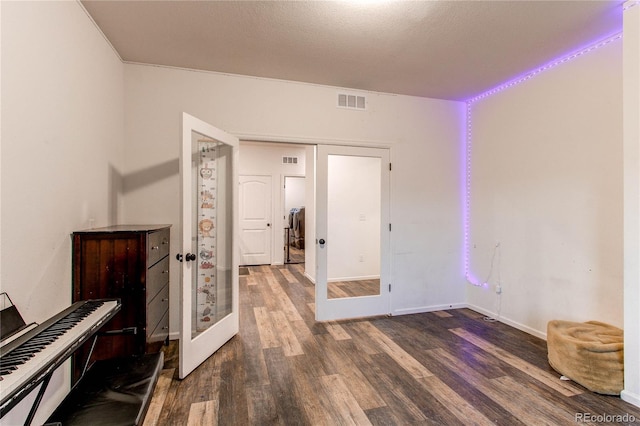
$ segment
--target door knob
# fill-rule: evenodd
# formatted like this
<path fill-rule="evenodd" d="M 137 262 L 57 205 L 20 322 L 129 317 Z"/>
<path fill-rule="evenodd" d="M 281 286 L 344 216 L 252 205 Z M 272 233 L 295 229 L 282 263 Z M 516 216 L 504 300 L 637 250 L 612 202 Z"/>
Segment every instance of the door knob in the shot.
<path fill-rule="evenodd" d="M 183 262 L 183 255 L 179 253 L 180 254 L 176 254 L 176 259 L 181 262 Z"/>
<path fill-rule="evenodd" d="M 319 244 L 323 245 L 325 244 L 325 240 L 323 239 L 321 239 L 317 242 L 319 242 Z"/>
<path fill-rule="evenodd" d="M 269 223 L 267 223 L 267 227 L 270 227 L 272 225 Z"/>
<path fill-rule="evenodd" d="M 195 254 L 187 253 L 185 257 L 185 260 L 188 261 L 194 261 L 196 260 L 196 256 Z"/>

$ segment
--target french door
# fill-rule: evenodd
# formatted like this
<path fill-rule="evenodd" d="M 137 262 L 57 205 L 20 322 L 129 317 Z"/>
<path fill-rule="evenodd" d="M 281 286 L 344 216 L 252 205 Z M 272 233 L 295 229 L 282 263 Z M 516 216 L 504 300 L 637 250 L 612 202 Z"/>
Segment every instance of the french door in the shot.
<path fill-rule="evenodd" d="M 176 256 L 182 263 L 181 315 L 179 377 L 184 378 L 239 331 L 238 305 L 238 248 L 237 244 L 238 226 L 236 218 L 237 207 L 238 169 L 237 163 L 239 142 L 237 138 L 194 117 L 183 113 L 183 136 L 180 166 L 182 190 L 182 252 Z"/>
<path fill-rule="evenodd" d="M 390 312 L 390 209 L 389 205 L 390 165 L 388 149 L 319 145 L 317 153 L 317 187 L 316 250 L 317 264 L 316 287 L 316 320 L 320 321 L 386 314 Z"/>

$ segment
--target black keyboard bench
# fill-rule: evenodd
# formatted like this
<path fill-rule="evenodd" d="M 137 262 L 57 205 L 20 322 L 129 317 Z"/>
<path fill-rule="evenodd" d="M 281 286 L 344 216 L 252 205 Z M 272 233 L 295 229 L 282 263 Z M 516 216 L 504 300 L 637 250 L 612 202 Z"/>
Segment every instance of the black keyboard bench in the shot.
<path fill-rule="evenodd" d="M 74 425 L 111 426 L 140 425 L 143 421 L 151 400 L 156 383 L 163 366 L 163 352 L 159 353 L 103 360 L 95 362 L 47 421 L 46 425 L 58 425 L 69 426 Z"/>

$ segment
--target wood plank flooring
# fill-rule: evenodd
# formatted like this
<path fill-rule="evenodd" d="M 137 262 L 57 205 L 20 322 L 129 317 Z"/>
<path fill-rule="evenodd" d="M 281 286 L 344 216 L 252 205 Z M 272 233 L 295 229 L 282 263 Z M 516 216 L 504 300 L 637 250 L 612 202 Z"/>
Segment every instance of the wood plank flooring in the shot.
<path fill-rule="evenodd" d="M 305 249 L 300 249 L 290 246 L 289 248 L 288 259 L 287 256 L 287 251 L 285 247 L 285 254 L 284 252 L 285 259 L 285 263 L 290 264 L 299 264 L 305 262 Z"/>
<path fill-rule="evenodd" d="M 617 397 L 597 395 L 572 382 L 561 381 L 547 363 L 546 342 L 498 322 L 487 322 L 479 313 L 466 309 L 402 316 L 319 323 L 314 322 L 313 285 L 303 277 L 301 264 L 276 267 L 249 267 L 249 275 L 240 277 L 240 333 L 184 380 L 176 380 L 177 346 L 174 341 L 165 351 L 166 362 L 145 421 L 145 425 L 397 425 L 415 424 L 436 425 L 574 425 L 581 414 L 620 416 L 627 414 L 635 417 L 635 421 L 615 424 L 640 424 L 640 409 L 624 402 Z"/>
<path fill-rule="evenodd" d="M 380 279 L 369 279 L 367 280 L 341 281 L 331 282 L 327 283 L 327 291 L 329 299 L 376 295 L 380 294 Z"/>

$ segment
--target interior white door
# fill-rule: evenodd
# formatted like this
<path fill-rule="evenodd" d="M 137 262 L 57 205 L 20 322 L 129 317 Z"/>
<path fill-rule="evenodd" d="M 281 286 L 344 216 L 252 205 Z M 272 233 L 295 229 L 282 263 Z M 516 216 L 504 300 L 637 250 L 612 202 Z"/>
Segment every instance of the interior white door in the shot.
<path fill-rule="evenodd" d="M 250 176 L 242 175 L 240 179 L 239 203 L 240 215 L 240 245 L 241 259 L 240 264 L 247 265 L 254 265 L 271 264 L 272 227 L 271 216 L 272 195 L 271 176 Z"/>
<path fill-rule="evenodd" d="M 238 332 L 239 326 L 238 305 L 238 247 L 237 243 L 238 225 L 235 215 L 237 210 L 238 167 L 237 163 L 239 143 L 237 138 L 194 117 L 183 113 L 183 136 L 180 166 L 182 190 L 182 252 L 176 256 L 182 263 L 181 325 L 180 336 L 179 378 L 185 377 Z"/>
<path fill-rule="evenodd" d="M 389 149 L 318 145 L 317 158 L 316 256 L 317 260 L 316 293 L 316 320 L 321 321 L 388 314 L 390 310 L 390 210 L 389 192 L 390 182 Z"/>

